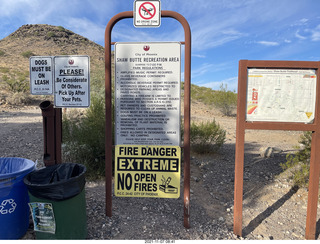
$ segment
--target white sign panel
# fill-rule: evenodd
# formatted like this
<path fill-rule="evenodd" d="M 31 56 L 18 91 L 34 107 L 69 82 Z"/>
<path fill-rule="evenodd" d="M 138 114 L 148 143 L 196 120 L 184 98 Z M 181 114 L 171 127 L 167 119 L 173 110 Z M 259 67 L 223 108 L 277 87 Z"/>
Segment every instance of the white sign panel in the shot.
<path fill-rule="evenodd" d="M 53 76 L 52 57 L 48 56 L 33 56 L 29 58 L 30 68 L 30 91 L 32 95 L 52 95 L 53 93 Z"/>
<path fill-rule="evenodd" d="M 54 102 L 56 107 L 89 107 L 90 103 L 90 77 L 89 56 L 56 56 L 54 59 L 55 68 L 54 77 Z"/>
<path fill-rule="evenodd" d="M 115 48 L 115 67 L 116 77 L 115 81 L 116 113 L 116 145 L 164 145 L 179 146 L 180 142 L 180 98 L 181 58 L 180 43 L 163 43 L 116 43 Z"/>
<path fill-rule="evenodd" d="M 286 122 L 291 122 L 312 123 L 314 119 L 315 115 L 316 85 L 316 71 L 311 69 L 257 69 L 249 68 L 248 73 L 247 102 L 247 108 L 246 117 L 247 121 L 263 121 Z"/>
<path fill-rule="evenodd" d="M 160 1 L 158 0 L 157 1 L 153 0 L 149 1 L 141 0 L 135 0 L 134 5 L 134 26 L 137 27 L 159 27 L 161 23 L 161 16 Z"/>

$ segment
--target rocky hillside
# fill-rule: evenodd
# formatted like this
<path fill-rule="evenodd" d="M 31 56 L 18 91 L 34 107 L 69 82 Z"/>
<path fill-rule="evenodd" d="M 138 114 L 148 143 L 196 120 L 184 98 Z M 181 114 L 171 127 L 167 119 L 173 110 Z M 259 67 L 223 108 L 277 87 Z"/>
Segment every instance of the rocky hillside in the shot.
<path fill-rule="evenodd" d="M 90 56 L 90 66 L 91 72 L 104 69 L 104 48 L 90 40 L 60 26 L 54 26 L 42 24 L 37 24 L 35 25 L 24 25 L 14 32 L 0 41 L 0 103 L 5 103 L 6 98 L 13 92 L 9 84 L 15 81 L 19 81 L 21 84 L 29 82 L 29 56 L 47 56 L 70 55 L 86 55 Z M 17 90 L 23 90 L 25 87 L 18 87 Z"/>

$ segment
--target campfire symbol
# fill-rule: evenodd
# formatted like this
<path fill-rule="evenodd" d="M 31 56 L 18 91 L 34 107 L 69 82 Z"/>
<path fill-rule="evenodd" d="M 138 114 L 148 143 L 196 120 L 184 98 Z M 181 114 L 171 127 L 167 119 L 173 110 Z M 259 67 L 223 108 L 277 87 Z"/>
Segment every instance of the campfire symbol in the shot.
<path fill-rule="evenodd" d="M 169 193 L 173 194 L 178 193 L 178 188 L 177 188 L 173 186 L 168 184 L 171 182 L 171 177 L 165 178 L 163 175 L 161 180 L 162 182 L 162 183 L 159 188 L 159 189 L 165 193 Z"/>

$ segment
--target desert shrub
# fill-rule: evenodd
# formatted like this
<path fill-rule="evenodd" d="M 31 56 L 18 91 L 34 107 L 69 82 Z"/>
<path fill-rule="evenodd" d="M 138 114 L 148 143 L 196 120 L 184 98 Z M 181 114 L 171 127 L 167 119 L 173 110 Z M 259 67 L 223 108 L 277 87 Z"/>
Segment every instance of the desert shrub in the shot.
<path fill-rule="evenodd" d="M 287 161 L 286 162 L 281 164 L 281 167 L 285 170 L 289 169 L 293 172 L 291 177 L 295 185 L 302 187 L 307 186 L 309 178 L 310 161 L 311 145 L 311 141 L 312 133 L 310 132 L 304 132 L 301 136 L 299 142 L 302 146 L 303 147 L 294 154 L 287 154 L 286 157 Z"/>
<path fill-rule="evenodd" d="M 234 92 L 228 90 L 227 88 L 227 84 L 222 83 L 220 86 L 220 90 L 217 91 L 210 88 L 205 87 L 201 87 L 196 85 L 191 84 L 191 97 L 192 101 L 197 101 L 202 102 L 207 105 L 213 105 L 223 113 L 224 115 L 229 116 L 233 115 L 234 109 L 236 108 L 237 104 L 237 94 Z"/>
<path fill-rule="evenodd" d="M 87 168 L 87 176 L 90 178 L 95 178 L 104 176 L 105 170 L 105 112 L 104 99 L 92 97 L 91 101 L 91 105 L 83 116 L 79 117 L 71 117 L 63 116 L 63 151 L 64 161 L 84 164 Z"/>
<path fill-rule="evenodd" d="M 65 28 L 63 26 L 59 26 L 57 27 L 58 31 L 65 31 Z"/>
<path fill-rule="evenodd" d="M 47 37 L 55 37 L 56 36 L 55 32 L 51 32 L 53 31 L 47 33 Z"/>
<path fill-rule="evenodd" d="M 0 51 L 0 56 L 4 56 L 5 54 L 5 52 L 1 50 Z"/>
<path fill-rule="evenodd" d="M 98 69 L 93 72 L 90 78 L 91 94 L 92 98 L 93 96 L 103 98 L 105 97 L 105 85 L 104 81 L 105 77 L 105 70 L 103 69 Z M 113 93 L 112 94 L 113 96 Z"/>
<path fill-rule="evenodd" d="M 228 91 L 227 87 L 227 83 L 224 87 L 223 82 L 220 86 L 220 90 L 215 92 L 215 93 L 213 97 L 213 103 L 223 114 L 227 116 L 231 116 L 233 113 L 233 112 L 237 105 L 237 94 L 235 93 L 236 92 Z"/>
<path fill-rule="evenodd" d="M 200 154 L 209 153 L 213 153 L 217 151 L 224 143 L 226 138 L 226 131 L 221 128 L 220 125 L 213 120 L 214 121 L 208 122 L 202 122 L 199 124 L 192 122 L 190 128 L 190 136 L 191 150 L 195 152 Z"/>
<path fill-rule="evenodd" d="M 3 73 L 9 73 L 9 68 L 5 67 L 0 67 L 0 72 Z M 0 56 L 1 56 L 1 55 L 0 54 Z"/>
<path fill-rule="evenodd" d="M 31 51 L 26 51 L 20 54 L 22 55 L 22 56 L 26 58 L 30 58 L 31 56 L 35 56 L 35 54 Z"/>
<path fill-rule="evenodd" d="M 11 78 L 10 78 L 6 75 L 5 74 L 2 78 L 12 92 L 18 93 L 23 92 L 28 92 L 30 89 L 30 85 L 28 79 L 28 72 L 17 72 L 13 74 L 11 74 Z"/>
<path fill-rule="evenodd" d="M 216 91 L 215 91 L 210 88 L 205 87 L 201 87 L 196 85 L 191 84 L 191 99 L 194 101 L 199 101 L 209 105 L 213 104 L 213 98 Z"/>
<path fill-rule="evenodd" d="M 11 95 L 6 97 L 6 99 L 5 99 L 8 104 L 15 105 L 22 105 L 20 104 L 28 105 L 32 102 L 32 98 L 28 93 L 22 92 L 16 92 Z"/>

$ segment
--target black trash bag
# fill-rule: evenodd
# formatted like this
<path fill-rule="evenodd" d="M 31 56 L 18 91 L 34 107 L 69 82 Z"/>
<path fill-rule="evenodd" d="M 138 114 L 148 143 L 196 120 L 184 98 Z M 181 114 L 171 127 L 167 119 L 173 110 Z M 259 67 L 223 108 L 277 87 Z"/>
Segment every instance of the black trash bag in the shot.
<path fill-rule="evenodd" d="M 25 177 L 24 180 L 29 192 L 35 197 L 57 201 L 65 200 L 73 197 L 79 194 L 83 189 L 85 185 L 85 176 L 86 168 L 84 165 L 72 163 L 64 163 L 51 166 L 32 172 Z"/>

